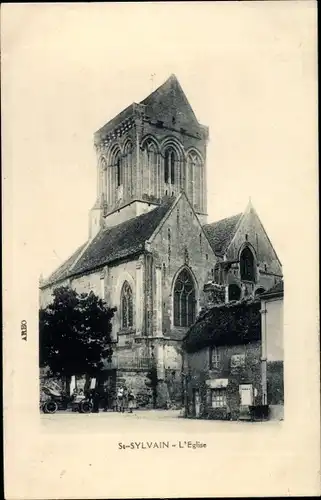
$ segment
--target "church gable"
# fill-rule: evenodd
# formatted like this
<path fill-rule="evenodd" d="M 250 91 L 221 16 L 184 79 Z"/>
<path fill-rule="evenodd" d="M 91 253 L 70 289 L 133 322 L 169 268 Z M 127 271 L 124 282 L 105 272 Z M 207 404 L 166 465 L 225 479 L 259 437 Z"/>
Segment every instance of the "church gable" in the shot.
<path fill-rule="evenodd" d="M 197 131 L 200 129 L 200 125 L 191 106 L 188 101 L 175 75 L 171 75 L 167 81 L 140 103 L 146 106 L 145 110 L 146 116 L 153 120 L 161 122 L 166 126 L 178 129 L 182 128 L 187 131 Z"/>
<path fill-rule="evenodd" d="M 237 229 L 225 253 L 227 260 L 237 260 L 239 257 L 239 252 L 244 245 L 248 245 L 255 251 L 257 263 L 261 271 L 274 274 L 282 277 L 282 267 L 274 248 L 253 206 L 250 204 L 239 222 Z"/>
<path fill-rule="evenodd" d="M 209 241 L 195 212 L 183 191 L 176 199 L 172 206 L 153 234 L 150 239 L 151 247 L 157 251 L 170 249 L 169 262 L 174 255 L 189 262 L 193 257 L 199 259 L 204 265 L 204 261 L 214 262 L 215 256 Z"/>
<path fill-rule="evenodd" d="M 213 271 L 215 264 L 215 256 L 199 221 L 192 207 L 183 192 L 181 194 L 174 205 L 155 232 L 150 242 L 150 248 L 156 263 L 161 266 L 162 278 L 162 300 L 164 307 L 162 316 L 163 320 L 163 330 L 165 335 L 169 335 L 173 338 L 180 339 L 182 332 L 175 325 L 173 305 L 173 288 L 180 273 L 184 270 L 190 275 L 195 286 L 196 308 L 196 314 L 204 302 L 204 295 L 203 291 L 204 285 Z"/>

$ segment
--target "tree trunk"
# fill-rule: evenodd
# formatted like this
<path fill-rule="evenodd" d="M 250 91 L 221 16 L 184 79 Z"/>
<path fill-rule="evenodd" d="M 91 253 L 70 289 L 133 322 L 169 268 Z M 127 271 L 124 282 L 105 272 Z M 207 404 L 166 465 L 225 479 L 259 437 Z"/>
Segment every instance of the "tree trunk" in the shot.
<path fill-rule="evenodd" d="M 91 381 L 93 377 L 87 374 L 85 376 L 84 393 L 86 395 L 88 395 L 90 390 L 91 385 Z"/>
<path fill-rule="evenodd" d="M 71 376 L 65 376 L 65 382 L 64 380 L 65 386 L 65 392 L 67 396 L 70 396 L 70 390 Z"/>

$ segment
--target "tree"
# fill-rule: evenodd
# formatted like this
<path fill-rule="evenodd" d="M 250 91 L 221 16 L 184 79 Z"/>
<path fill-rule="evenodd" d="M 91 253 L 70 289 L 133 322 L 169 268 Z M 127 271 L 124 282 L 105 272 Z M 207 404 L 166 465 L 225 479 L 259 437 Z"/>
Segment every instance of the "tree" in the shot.
<path fill-rule="evenodd" d="M 106 303 L 92 292 L 79 294 L 74 290 L 68 287 L 60 287 L 53 291 L 53 302 L 39 311 L 39 343 L 40 367 L 48 367 L 53 375 L 61 377 L 66 381 L 67 391 L 69 390 L 69 382 L 72 375 L 86 375 L 98 378 L 100 372 L 104 365 L 104 360 L 110 360 L 112 355 L 111 333 L 112 329 L 111 321 L 116 309 L 108 307 Z"/>

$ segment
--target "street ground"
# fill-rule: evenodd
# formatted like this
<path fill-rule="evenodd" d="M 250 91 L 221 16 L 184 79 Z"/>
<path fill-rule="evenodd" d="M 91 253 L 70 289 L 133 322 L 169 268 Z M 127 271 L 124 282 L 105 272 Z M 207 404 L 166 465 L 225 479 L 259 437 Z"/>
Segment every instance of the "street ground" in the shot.
<path fill-rule="evenodd" d="M 83 414 L 66 411 L 62 411 L 52 415 L 41 414 L 41 423 L 44 430 L 48 432 L 66 432 L 70 433 L 87 432 L 120 432 L 154 430 L 158 431 L 199 432 L 210 432 L 214 430 L 229 431 L 234 432 L 240 430 L 244 431 L 259 427 L 269 427 L 274 426 L 278 427 L 282 424 L 276 421 L 260 422 L 240 422 L 212 420 L 187 419 L 180 416 L 180 410 L 138 410 L 131 413 L 103 412 L 97 413 Z"/>

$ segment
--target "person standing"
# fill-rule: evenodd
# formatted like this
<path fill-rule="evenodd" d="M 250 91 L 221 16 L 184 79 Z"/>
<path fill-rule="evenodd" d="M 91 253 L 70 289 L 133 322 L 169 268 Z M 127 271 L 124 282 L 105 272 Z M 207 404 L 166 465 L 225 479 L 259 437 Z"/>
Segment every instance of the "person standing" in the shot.
<path fill-rule="evenodd" d="M 106 413 L 109 407 L 109 396 L 108 391 L 106 387 L 104 387 L 103 394 L 103 401 L 104 407 L 103 411 Z"/>
<path fill-rule="evenodd" d="M 117 411 L 122 412 L 124 412 L 124 387 L 120 386 L 118 389 L 117 394 Z"/>
<path fill-rule="evenodd" d="M 132 391 L 129 391 L 128 396 L 128 405 L 129 413 L 133 413 L 133 409 L 135 408 L 135 397 Z"/>
<path fill-rule="evenodd" d="M 92 412 L 95 413 L 99 413 L 100 394 L 100 393 L 98 388 L 92 390 L 92 399 L 93 405 Z"/>

